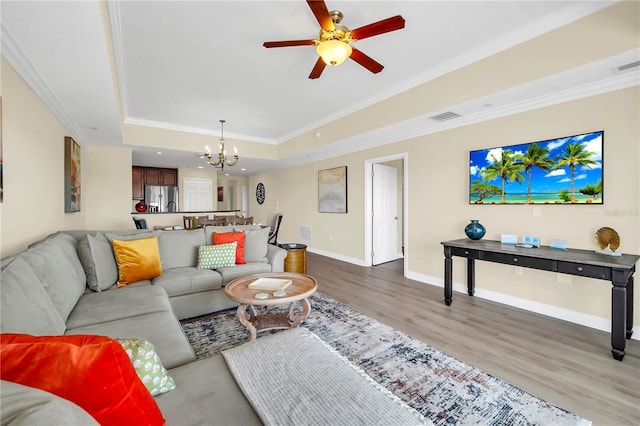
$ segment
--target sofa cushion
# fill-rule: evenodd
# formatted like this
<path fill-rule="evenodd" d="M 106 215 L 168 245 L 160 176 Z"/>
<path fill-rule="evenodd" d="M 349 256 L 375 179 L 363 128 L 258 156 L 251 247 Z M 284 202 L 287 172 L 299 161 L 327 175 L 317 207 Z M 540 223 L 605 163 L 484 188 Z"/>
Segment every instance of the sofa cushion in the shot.
<path fill-rule="evenodd" d="M 65 321 L 78 300 L 84 292 L 86 288 L 86 276 L 79 277 L 75 272 L 75 268 L 59 246 L 52 240 L 48 239 L 41 244 L 30 248 L 18 256 L 30 265 L 62 318 Z"/>
<path fill-rule="evenodd" d="M 164 366 L 169 369 L 194 360 L 195 356 L 189 343 L 173 312 L 155 312 L 147 314 L 120 319 L 66 330 L 65 335 L 78 335 L 78 334 L 107 336 L 117 338 L 133 336 L 147 340 L 153 343 Z"/>
<path fill-rule="evenodd" d="M 65 332 L 65 323 L 32 268 L 21 257 L 17 257 L 2 270 L 0 300 L 0 332 L 21 333 L 36 335 L 59 335 Z"/>
<path fill-rule="evenodd" d="M 230 243 L 214 245 L 204 245 L 199 247 L 198 261 L 197 268 L 200 269 L 215 269 L 225 267 L 231 267 L 235 266 L 237 241 Z"/>
<path fill-rule="evenodd" d="M 232 268 L 220 268 L 216 270 L 222 277 L 222 282 L 224 286 L 234 279 L 242 277 L 253 274 L 271 272 L 271 265 L 267 263 L 261 262 L 248 262 L 242 265 L 237 265 Z"/>
<path fill-rule="evenodd" d="M 170 377 L 157 354 L 153 344 L 143 339 L 135 338 L 118 338 L 117 341 L 121 344 L 128 356 L 139 378 L 153 396 L 159 395 L 175 389 L 175 385 L 174 380 Z"/>
<path fill-rule="evenodd" d="M 125 241 L 113 239 L 112 243 L 119 274 L 118 282 L 116 283 L 117 287 L 122 287 L 141 280 L 147 280 L 162 275 L 162 266 L 160 260 L 157 237 L 146 238 L 129 241 Z"/>
<path fill-rule="evenodd" d="M 157 396 L 156 400 L 166 418 L 168 425 L 183 425 L 188 418 L 188 423 L 194 425 L 209 425 L 209 424 L 250 426 L 263 424 L 243 394 L 228 368 L 224 358 L 220 355 L 211 357 L 193 362 L 174 369 L 168 370 L 176 384 L 176 389 L 169 393 Z"/>
<path fill-rule="evenodd" d="M 236 250 L 236 255 L 235 264 L 244 264 L 245 262 L 244 254 L 245 236 L 245 232 L 235 232 L 221 233 L 213 232 L 213 239 L 212 243 L 215 245 L 220 244 L 230 243 L 235 241 L 237 243 Z"/>
<path fill-rule="evenodd" d="M 154 399 L 139 379 L 127 355 L 121 345 L 113 339 L 101 336 L 53 336 L 41 337 L 13 334 L 3 334 L 0 341 L 1 369 L 3 379 L 44 390 L 71 401 L 83 408 L 102 425 L 117 424 L 164 425 L 165 421 Z"/>
<path fill-rule="evenodd" d="M 194 267 L 197 263 L 198 247 L 207 243 L 205 239 L 205 235 L 203 229 L 196 229 L 194 230 L 166 231 L 161 231 L 158 240 L 161 260 L 163 269 L 168 269 L 180 267 Z"/>
<path fill-rule="evenodd" d="M 157 312 L 171 312 L 171 307 L 166 293 L 163 288 L 149 285 L 141 285 L 137 284 L 125 287 L 97 293 L 89 292 L 81 298 L 67 320 L 66 324 L 69 329 L 112 321 Z"/>
<path fill-rule="evenodd" d="M 101 233 L 96 233 L 96 235 L 87 234 L 79 240 L 77 247 L 78 255 L 83 266 L 86 275 L 88 287 L 94 291 L 101 291 L 109 289 L 115 284 L 118 279 L 118 270 L 113 251 L 111 242 Z"/>
<path fill-rule="evenodd" d="M 72 402 L 40 389 L 2 380 L 0 384 L 0 409 L 3 425 L 31 425 L 54 426 L 65 424 L 70 425 L 100 425 L 95 419 L 80 407 Z"/>
<path fill-rule="evenodd" d="M 152 282 L 154 286 L 162 287 L 170 297 L 187 294 L 219 289 L 222 287 L 222 282 L 221 275 L 215 271 L 207 269 L 198 269 L 194 267 L 176 268 L 164 271 L 163 275 L 154 279 Z"/>
<path fill-rule="evenodd" d="M 260 228 L 262 229 L 245 230 L 245 262 L 267 262 L 267 253 L 269 232 L 269 228 Z"/>
<path fill-rule="evenodd" d="M 75 276 L 82 281 L 84 281 L 83 286 L 86 284 L 85 271 L 78 257 L 77 250 L 77 240 L 72 236 L 63 232 L 57 232 L 33 244 L 31 244 L 29 248 L 36 247 L 46 241 L 51 241 L 60 248 L 74 268 Z"/>

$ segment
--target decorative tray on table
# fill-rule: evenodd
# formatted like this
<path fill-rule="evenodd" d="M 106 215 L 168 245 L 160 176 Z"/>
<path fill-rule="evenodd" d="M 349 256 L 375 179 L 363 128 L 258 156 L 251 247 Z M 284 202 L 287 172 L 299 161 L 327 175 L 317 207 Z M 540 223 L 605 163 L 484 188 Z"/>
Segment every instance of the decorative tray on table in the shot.
<path fill-rule="evenodd" d="M 248 284 L 249 289 L 269 291 L 276 291 L 283 290 L 292 284 L 292 280 L 288 279 L 266 278 L 259 278 L 254 281 Z"/>

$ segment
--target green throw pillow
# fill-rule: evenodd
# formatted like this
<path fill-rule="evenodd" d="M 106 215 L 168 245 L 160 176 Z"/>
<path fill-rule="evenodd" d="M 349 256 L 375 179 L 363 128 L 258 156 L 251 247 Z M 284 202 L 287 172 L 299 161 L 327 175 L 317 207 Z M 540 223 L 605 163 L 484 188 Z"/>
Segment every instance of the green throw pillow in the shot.
<path fill-rule="evenodd" d="M 119 338 L 115 339 L 120 343 L 131 360 L 137 375 L 152 395 L 155 396 L 173 390 L 176 386 L 173 379 L 169 376 L 167 371 L 161 362 L 152 343 L 143 339 L 135 338 Z"/>
<path fill-rule="evenodd" d="M 236 256 L 236 250 L 237 242 L 214 245 L 207 245 L 199 246 L 198 265 L 196 266 L 200 269 L 213 269 L 231 267 L 235 266 Z"/>

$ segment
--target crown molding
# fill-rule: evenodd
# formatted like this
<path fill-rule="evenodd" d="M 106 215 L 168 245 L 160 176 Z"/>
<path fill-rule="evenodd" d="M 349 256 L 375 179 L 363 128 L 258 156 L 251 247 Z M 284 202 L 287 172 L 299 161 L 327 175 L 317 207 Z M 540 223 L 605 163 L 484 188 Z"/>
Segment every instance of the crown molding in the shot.
<path fill-rule="evenodd" d="M 202 128 L 196 127 L 177 125 L 169 123 L 143 119 L 133 118 L 129 117 L 124 120 L 124 124 L 136 125 L 174 131 L 221 137 L 220 132 Z M 266 144 L 275 145 L 276 141 L 272 139 L 254 137 L 226 132 L 225 133 L 228 138 Z"/>
<path fill-rule="evenodd" d="M 438 111 L 422 115 L 416 118 L 335 142 L 314 150 L 307 151 L 303 154 L 285 159 L 279 160 L 279 166 L 290 167 L 306 164 L 406 140 L 512 115 L 524 112 L 547 107 L 640 85 L 638 73 L 618 74 L 606 79 L 588 83 L 491 109 L 484 110 L 447 121 L 439 122 L 428 119 Z M 460 105 L 447 108 L 454 111 L 459 109 Z"/>
<path fill-rule="evenodd" d="M 88 141 L 87 137 L 44 80 L 42 76 L 5 26 L 0 23 L 1 45 L 2 56 L 6 59 L 18 74 L 58 119 L 80 145 L 86 145 Z"/>

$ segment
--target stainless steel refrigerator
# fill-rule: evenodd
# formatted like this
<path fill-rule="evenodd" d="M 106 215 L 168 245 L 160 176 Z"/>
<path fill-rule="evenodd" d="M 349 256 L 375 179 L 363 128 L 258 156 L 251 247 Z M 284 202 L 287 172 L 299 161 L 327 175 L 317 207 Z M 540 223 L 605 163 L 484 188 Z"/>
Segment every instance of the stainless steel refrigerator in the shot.
<path fill-rule="evenodd" d="M 177 186 L 167 186 L 145 185 L 145 202 L 148 207 L 148 212 L 177 212 L 179 199 L 178 188 Z"/>

